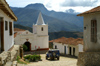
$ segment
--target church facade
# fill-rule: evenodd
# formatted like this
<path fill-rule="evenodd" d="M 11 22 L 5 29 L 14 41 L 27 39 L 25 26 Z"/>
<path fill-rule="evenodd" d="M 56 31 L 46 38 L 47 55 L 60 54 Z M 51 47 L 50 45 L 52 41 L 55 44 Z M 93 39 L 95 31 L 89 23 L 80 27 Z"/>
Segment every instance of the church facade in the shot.
<path fill-rule="evenodd" d="M 49 38 L 48 33 L 48 25 L 44 23 L 43 17 L 42 16 L 40 12 L 37 20 L 37 21 L 35 25 L 33 23 L 33 33 L 29 32 L 31 31 L 26 30 L 18 31 L 16 29 L 15 33 L 16 37 L 15 35 L 15 44 L 22 44 L 27 46 L 28 47 L 28 51 L 30 51 L 38 49 L 49 49 L 49 45 L 48 47 L 49 43 L 48 45 Z"/>

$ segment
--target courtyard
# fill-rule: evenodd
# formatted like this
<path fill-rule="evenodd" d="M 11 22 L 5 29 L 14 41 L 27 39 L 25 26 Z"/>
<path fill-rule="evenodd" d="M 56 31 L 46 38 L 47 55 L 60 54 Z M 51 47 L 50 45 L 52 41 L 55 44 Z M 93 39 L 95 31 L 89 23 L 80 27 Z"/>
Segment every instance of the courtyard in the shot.
<path fill-rule="evenodd" d="M 27 65 L 23 64 L 18 64 L 18 66 L 76 66 L 77 62 L 77 59 L 76 58 L 72 58 L 68 57 L 60 56 L 60 60 L 55 60 L 57 59 L 53 60 L 46 60 L 45 58 L 45 54 L 41 54 L 42 61 L 35 62 L 31 62 L 28 64 Z"/>

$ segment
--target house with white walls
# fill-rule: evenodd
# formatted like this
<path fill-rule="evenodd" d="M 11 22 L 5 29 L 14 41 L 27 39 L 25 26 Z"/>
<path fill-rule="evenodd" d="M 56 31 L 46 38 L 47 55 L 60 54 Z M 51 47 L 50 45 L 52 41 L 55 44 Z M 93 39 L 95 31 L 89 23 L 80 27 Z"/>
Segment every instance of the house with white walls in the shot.
<path fill-rule="evenodd" d="M 15 39 L 14 37 L 15 41 L 14 41 L 16 45 L 22 45 L 20 44 L 25 45 L 29 48 L 28 49 L 27 51 L 32 51 L 38 49 L 44 50 L 48 50 L 49 49 L 49 45 L 47 44 L 49 44 L 48 40 L 49 42 L 48 29 L 48 25 L 44 23 L 44 21 L 41 13 L 40 12 L 37 20 L 37 21 L 35 25 L 33 23 L 33 33 L 27 30 L 22 31 L 24 30 L 15 30 Z"/>
<path fill-rule="evenodd" d="M 76 16 L 83 16 L 84 18 L 84 48 L 83 46 L 84 52 L 79 53 L 79 56 L 77 65 L 80 66 L 100 66 L 100 62 L 99 64 L 100 60 L 100 6 L 98 6 L 94 8 L 85 12 L 79 14 Z"/>
<path fill-rule="evenodd" d="M 10 8 L 6 1 L 7 0 L 0 0 L 0 66 L 12 66 L 14 60 L 15 61 L 17 57 L 17 56 L 21 56 L 22 59 L 23 55 L 23 47 L 22 47 L 19 45 L 14 45 L 14 30 L 13 25 L 14 27 L 13 22 L 18 20 L 17 19 L 17 18 L 13 12 Z"/>
<path fill-rule="evenodd" d="M 62 37 L 54 40 L 49 41 L 51 42 L 52 41 L 53 43 L 53 48 L 55 49 L 59 49 L 61 54 L 67 55 L 78 56 L 79 52 L 83 52 L 83 39 L 81 38 L 76 38 L 78 39 L 72 38 L 68 38 Z"/>
<path fill-rule="evenodd" d="M 13 12 L 10 8 L 6 1 L 4 0 L 0 0 L 0 51 L 8 51 L 10 49 L 14 46 L 14 35 L 13 26 L 13 22 L 17 20 L 17 18 Z"/>

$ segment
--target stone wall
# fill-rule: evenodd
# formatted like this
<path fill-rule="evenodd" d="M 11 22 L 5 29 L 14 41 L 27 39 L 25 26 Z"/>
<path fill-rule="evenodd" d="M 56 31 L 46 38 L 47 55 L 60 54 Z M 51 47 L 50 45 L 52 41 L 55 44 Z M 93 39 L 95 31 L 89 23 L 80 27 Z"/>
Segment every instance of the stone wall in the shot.
<path fill-rule="evenodd" d="M 0 66 L 4 66 L 7 62 L 12 62 L 16 60 L 17 56 L 20 56 L 20 47 L 21 49 L 20 45 L 14 45 L 13 49 L 9 51 L 5 51 L 0 54 Z"/>
<path fill-rule="evenodd" d="M 78 61 L 77 66 L 100 66 L 100 52 L 80 52 L 78 57 Z"/>

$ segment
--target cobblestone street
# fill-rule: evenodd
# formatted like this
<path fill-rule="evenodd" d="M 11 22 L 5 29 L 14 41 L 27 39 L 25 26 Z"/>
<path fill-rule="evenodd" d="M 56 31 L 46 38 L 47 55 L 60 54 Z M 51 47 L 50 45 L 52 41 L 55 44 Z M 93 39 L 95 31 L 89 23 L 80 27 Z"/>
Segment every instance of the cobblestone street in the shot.
<path fill-rule="evenodd" d="M 47 60 L 45 58 L 45 54 L 41 54 L 42 61 L 34 62 L 29 63 L 31 64 L 25 65 L 18 64 L 18 66 L 76 66 L 77 62 L 77 59 L 73 58 L 66 57 L 60 56 L 60 60 L 53 60 L 55 61 Z"/>

